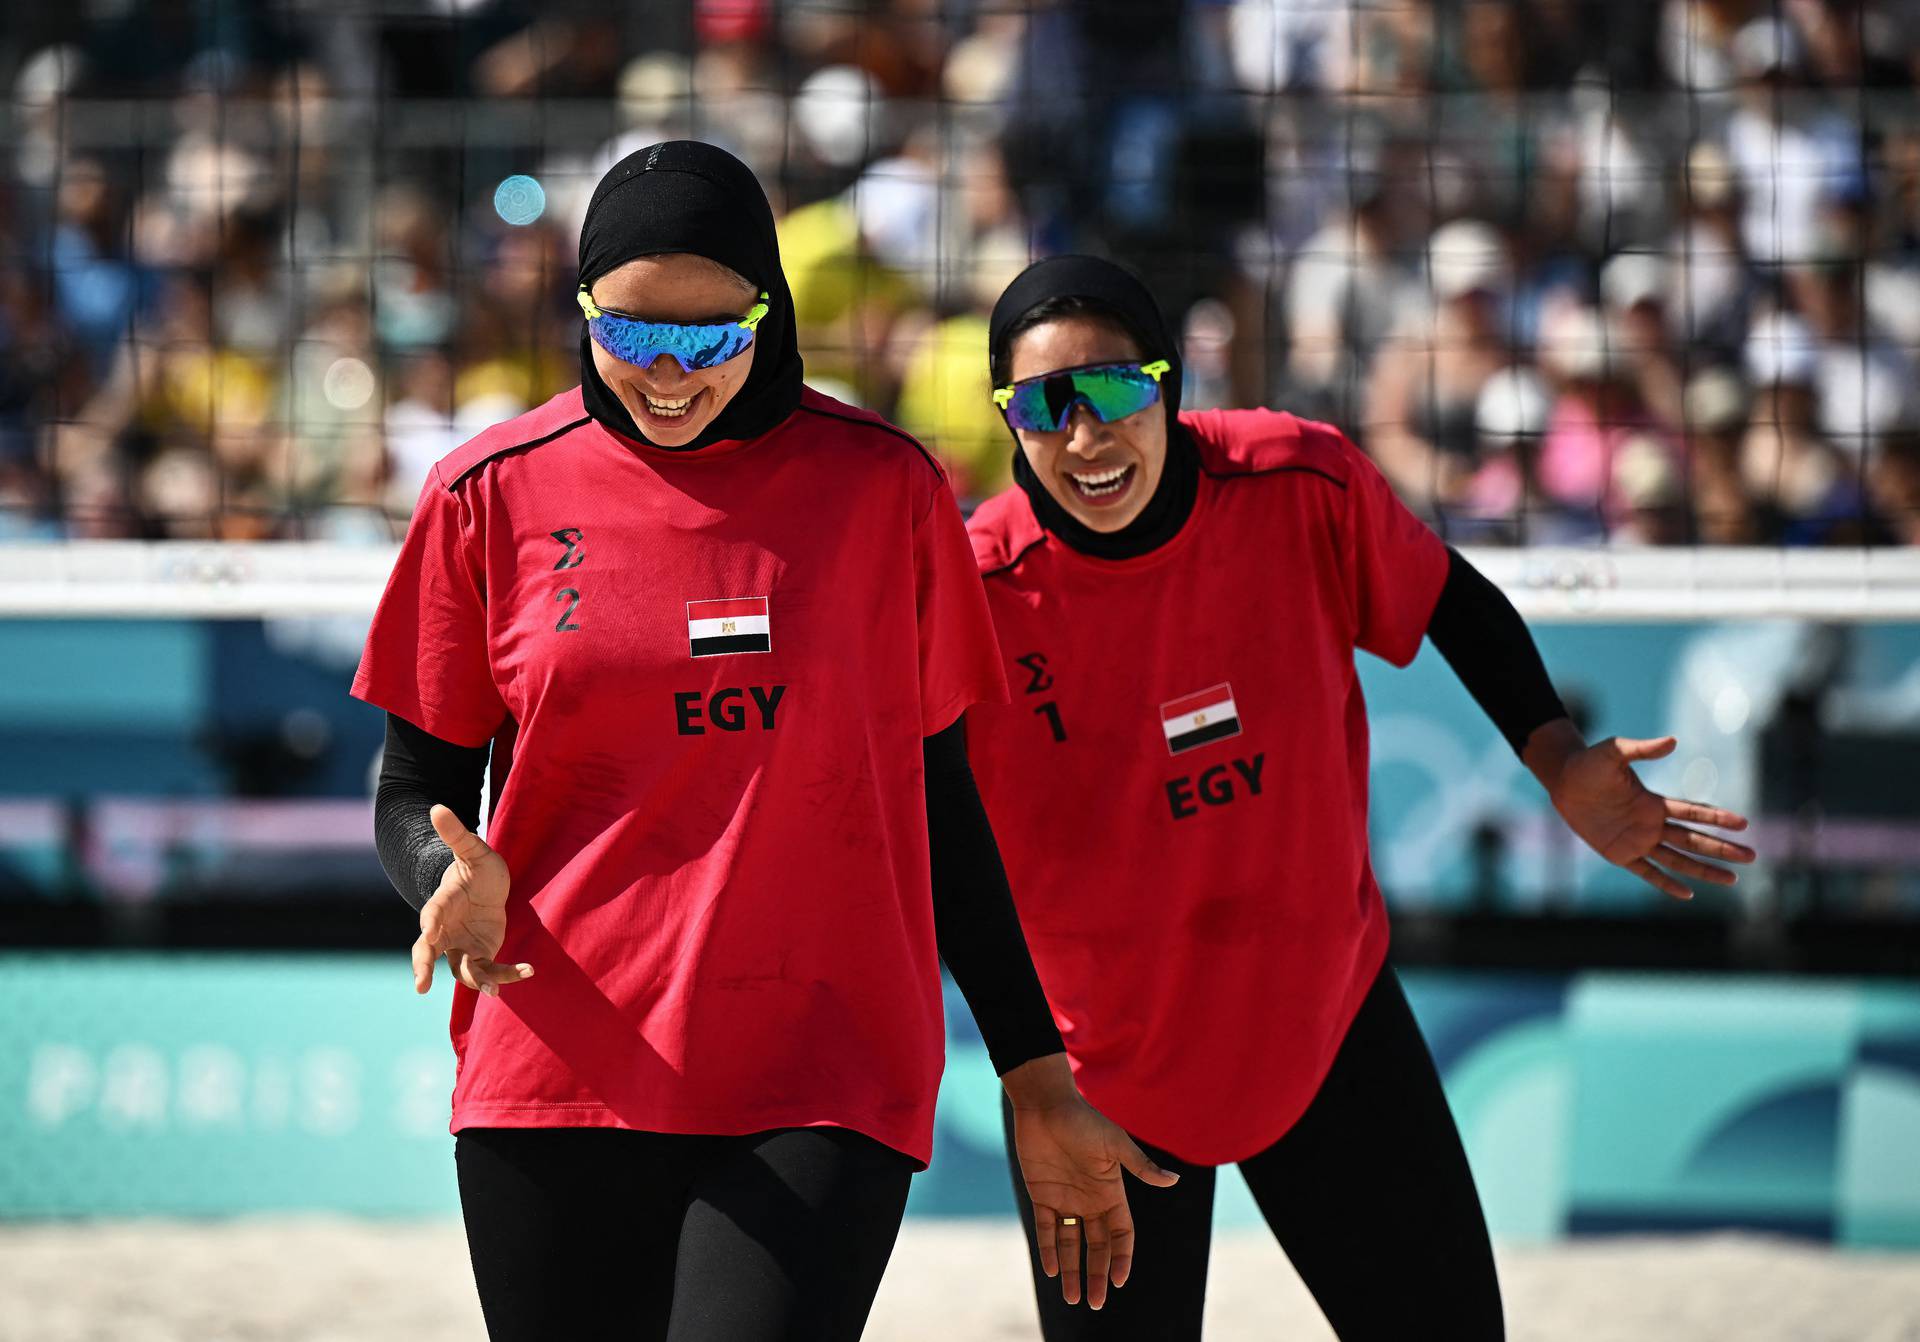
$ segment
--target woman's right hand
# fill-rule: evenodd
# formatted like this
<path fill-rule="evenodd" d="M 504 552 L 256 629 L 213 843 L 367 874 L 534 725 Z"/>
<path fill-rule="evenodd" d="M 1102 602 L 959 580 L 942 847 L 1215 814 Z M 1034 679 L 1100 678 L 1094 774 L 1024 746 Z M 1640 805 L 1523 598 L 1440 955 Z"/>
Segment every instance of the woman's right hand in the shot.
<path fill-rule="evenodd" d="M 500 965 L 494 962 L 506 932 L 506 906 L 511 879 L 504 859 L 464 825 L 449 807 L 435 804 L 429 813 L 436 832 L 452 851 L 454 859 L 447 867 L 436 891 L 420 912 L 421 934 L 412 947 L 412 963 L 416 993 L 424 994 L 430 990 L 435 960 L 443 954 L 456 978 L 470 988 L 498 997 L 499 987 L 532 977 L 531 964 Z"/>

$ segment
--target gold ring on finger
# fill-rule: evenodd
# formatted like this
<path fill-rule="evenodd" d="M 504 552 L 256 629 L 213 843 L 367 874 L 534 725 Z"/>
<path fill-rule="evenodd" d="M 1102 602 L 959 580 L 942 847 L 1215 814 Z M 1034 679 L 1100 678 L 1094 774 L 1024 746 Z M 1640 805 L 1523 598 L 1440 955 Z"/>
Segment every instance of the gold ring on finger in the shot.
<path fill-rule="evenodd" d="M 1078 1226 L 1080 1223 L 1080 1218 L 1076 1216 L 1065 1216 L 1060 1219 L 1059 1224 L 1064 1227 Z"/>

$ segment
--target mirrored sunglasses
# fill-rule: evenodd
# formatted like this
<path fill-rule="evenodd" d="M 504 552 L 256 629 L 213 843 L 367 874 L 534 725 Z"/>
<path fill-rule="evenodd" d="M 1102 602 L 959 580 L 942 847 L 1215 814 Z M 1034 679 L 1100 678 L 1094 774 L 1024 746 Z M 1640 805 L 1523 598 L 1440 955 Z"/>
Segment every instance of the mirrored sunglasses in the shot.
<path fill-rule="evenodd" d="M 1105 364 L 1062 370 L 1010 384 L 993 391 L 993 398 L 1012 428 L 1053 433 L 1067 424 L 1074 406 L 1083 403 L 1102 423 L 1110 423 L 1139 412 L 1160 399 L 1160 378 L 1171 370 L 1169 360 L 1156 360 L 1152 362 Z"/>
<path fill-rule="evenodd" d="M 596 305 L 584 285 L 576 295 L 593 341 L 617 359 L 640 366 L 650 365 L 663 354 L 671 355 L 686 372 L 713 367 L 735 358 L 754 342 L 756 326 L 769 312 L 769 295 L 763 291 L 754 307 L 737 322 L 709 323 L 675 323 L 650 321 Z"/>

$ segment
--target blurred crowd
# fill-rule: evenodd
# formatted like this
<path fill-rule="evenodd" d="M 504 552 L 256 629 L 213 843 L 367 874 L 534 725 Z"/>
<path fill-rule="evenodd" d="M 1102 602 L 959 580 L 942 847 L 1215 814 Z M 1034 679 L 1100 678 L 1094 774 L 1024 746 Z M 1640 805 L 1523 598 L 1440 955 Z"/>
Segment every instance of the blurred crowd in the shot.
<path fill-rule="evenodd" d="M 1035 254 L 1098 249 L 1144 271 L 1183 337 L 1189 407 L 1268 405 L 1339 424 L 1451 540 L 1474 543 L 1920 544 L 1920 0 L 715 0 L 624 6 L 569 0 L 280 0 L 212 6 L 183 0 L 88 0 L 11 14 L 0 40 L 0 536 L 384 540 L 399 534 L 429 463 L 462 440 L 576 383 L 580 321 L 572 300 L 577 225 L 599 173 L 631 148 L 680 135 L 720 142 L 754 167 L 775 202 L 811 383 L 889 415 L 941 452 L 973 498 L 1004 483 L 1011 444 L 987 394 L 986 315 L 1003 285 Z"/>

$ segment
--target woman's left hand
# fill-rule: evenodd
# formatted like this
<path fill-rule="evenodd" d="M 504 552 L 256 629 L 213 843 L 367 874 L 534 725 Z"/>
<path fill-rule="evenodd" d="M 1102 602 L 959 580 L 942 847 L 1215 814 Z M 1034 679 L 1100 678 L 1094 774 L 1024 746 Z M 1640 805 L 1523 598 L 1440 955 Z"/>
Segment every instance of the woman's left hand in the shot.
<path fill-rule="evenodd" d="M 1732 886 L 1738 878 L 1732 870 L 1700 858 L 1747 864 L 1756 857 L 1753 849 L 1696 829 L 1695 824 L 1734 830 L 1746 829 L 1747 818 L 1727 810 L 1656 794 L 1642 784 L 1632 769 L 1634 763 L 1667 757 L 1676 747 L 1675 737 L 1646 740 L 1613 737 L 1568 753 L 1554 772 L 1548 787 L 1553 806 L 1570 828 L 1596 852 L 1674 898 L 1691 899 L 1692 891 L 1679 877 Z"/>
<path fill-rule="evenodd" d="M 1085 1297 L 1096 1311 L 1106 1302 L 1108 1284 L 1121 1287 L 1129 1276 L 1134 1250 L 1134 1227 L 1122 1179 L 1122 1169 L 1156 1187 L 1171 1187 L 1180 1177 L 1159 1167 L 1117 1126 L 1085 1102 L 1074 1085 L 1063 1053 L 1015 1067 L 1003 1078 L 1013 1107 L 1015 1149 L 1033 1207 L 1040 1263 L 1047 1276 L 1061 1278 L 1063 1299 L 1077 1305 L 1082 1295 L 1081 1252 L 1083 1237 L 1086 1251 Z"/>

